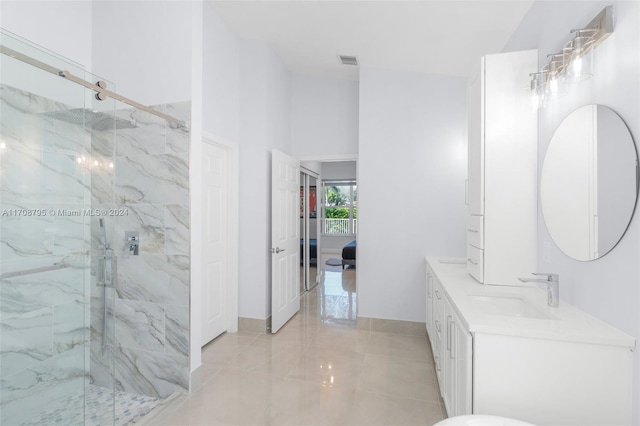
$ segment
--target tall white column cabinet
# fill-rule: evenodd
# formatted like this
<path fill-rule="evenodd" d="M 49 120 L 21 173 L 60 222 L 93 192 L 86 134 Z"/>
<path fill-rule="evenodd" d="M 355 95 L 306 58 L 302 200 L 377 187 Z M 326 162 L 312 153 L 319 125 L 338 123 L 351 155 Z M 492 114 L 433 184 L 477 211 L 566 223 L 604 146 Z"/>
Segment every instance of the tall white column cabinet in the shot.
<path fill-rule="evenodd" d="M 530 50 L 483 56 L 471 73 L 468 84 L 468 188 L 467 265 L 469 274 L 483 284 L 512 285 L 518 284 L 517 278 L 534 272 L 536 264 L 536 238 L 537 196 L 537 112 L 532 103 L 529 88 L 530 74 L 537 70 L 537 50 Z"/>

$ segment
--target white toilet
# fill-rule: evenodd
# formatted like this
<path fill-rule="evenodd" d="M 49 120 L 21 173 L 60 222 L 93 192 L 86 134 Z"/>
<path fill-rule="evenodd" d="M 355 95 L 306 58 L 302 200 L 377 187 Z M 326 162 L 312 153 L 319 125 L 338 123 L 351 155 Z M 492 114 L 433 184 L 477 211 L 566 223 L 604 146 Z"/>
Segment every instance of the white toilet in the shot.
<path fill-rule="evenodd" d="M 446 419 L 435 424 L 434 426 L 535 426 L 533 424 L 513 419 L 503 417 L 487 415 L 466 415 L 462 416 L 457 416 Z"/>

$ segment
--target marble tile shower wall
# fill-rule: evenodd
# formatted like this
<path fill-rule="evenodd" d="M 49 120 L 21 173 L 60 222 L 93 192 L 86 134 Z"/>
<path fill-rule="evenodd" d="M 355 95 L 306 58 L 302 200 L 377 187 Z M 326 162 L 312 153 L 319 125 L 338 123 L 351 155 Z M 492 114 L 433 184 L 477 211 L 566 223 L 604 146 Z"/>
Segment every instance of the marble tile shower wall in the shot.
<path fill-rule="evenodd" d="M 89 242 L 89 223 L 86 217 L 73 217 L 51 214 L 59 209 L 80 210 L 90 205 L 90 176 L 86 169 L 77 163 L 77 159 L 89 155 L 90 134 L 81 127 L 48 118 L 41 113 L 66 110 L 67 106 L 0 84 L 0 266 L 0 273 L 4 274 L 29 269 L 64 264 L 69 266 L 63 269 L 0 279 L 0 424 L 19 424 L 38 414 L 38 410 L 68 395 L 82 390 L 90 378 L 86 369 L 89 337 L 88 318 L 89 263 L 85 257 Z"/>
<path fill-rule="evenodd" d="M 135 128 L 117 130 L 115 141 L 107 136 L 93 135 L 92 153 L 108 158 L 115 152 L 114 168 L 95 172 L 92 176 L 92 206 L 96 208 L 113 209 L 123 215 L 106 218 L 106 224 L 118 261 L 117 273 L 118 279 L 114 303 L 109 309 L 115 317 L 114 328 L 107 330 L 115 362 L 116 389 L 124 391 L 152 396 L 166 397 L 175 391 L 187 391 L 189 386 L 189 270 L 190 266 L 189 181 L 189 133 L 174 128 L 159 117 L 137 110 L 122 110 L 116 112 L 117 117 L 137 123 Z M 101 290 L 92 285 L 92 337 L 91 376 L 96 383 L 108 385 L 110 378 L 109 358 L 102 357 L 100 344 L 102 331 Z M 190 101 L 154 107 L 168 114 L 188 122 L 190 118 Z M 138 256 L 128 255 L 124 231 L 139 231 L 140 247 Z M 98 226 L 95 220 L 92 226 L 93 239 L 98 239 Z"/>

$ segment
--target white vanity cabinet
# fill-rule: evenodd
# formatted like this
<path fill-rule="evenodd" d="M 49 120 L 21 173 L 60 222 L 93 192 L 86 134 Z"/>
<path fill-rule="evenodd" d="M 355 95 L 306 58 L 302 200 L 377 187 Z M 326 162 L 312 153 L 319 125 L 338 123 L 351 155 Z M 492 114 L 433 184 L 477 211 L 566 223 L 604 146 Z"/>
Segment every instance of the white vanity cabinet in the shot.
<path fill-rule="evenodd" d="M 471 403 L 472 381 L 471 370 L 472 338 L 446 295 L 444 289 L 429 266 L 427 266 L 427 328 L 434 356 L 435 369 L 442 397 L 449 416 L 471 414 Z"/>
<path fill-rule="evenodd" d="M 632 422 L 633 355 L 635 340 L 630 336 L 565 303 L 556 309 L 546 306 L 546 293 L 534 287 L 483 286 L 467 274 L 465 259 L 427 258 L 427 285 L 432 297 L 427 296 L 428 328 L 433 351 L 439 388 L 449 417 L 468 414 L 494 415 L 517 419 L 539 425 L 628 425 Z"/>
<path fill-rule="evenodd" d="M 535 270 L 535 256 L 537 154 L 537 114 L 532 104 L 530 91 L 526 89 L 530 81 L 529 73 L 537 70 L 537 50 L 531 50 L 483 56 L 474 68 L 468 82 L 468 183 L 467 202 L 468 206 L 467 253 L 468 272 L 482 284 L 513 285 L 518 284 L 517 278 L 528 275 Z"/>

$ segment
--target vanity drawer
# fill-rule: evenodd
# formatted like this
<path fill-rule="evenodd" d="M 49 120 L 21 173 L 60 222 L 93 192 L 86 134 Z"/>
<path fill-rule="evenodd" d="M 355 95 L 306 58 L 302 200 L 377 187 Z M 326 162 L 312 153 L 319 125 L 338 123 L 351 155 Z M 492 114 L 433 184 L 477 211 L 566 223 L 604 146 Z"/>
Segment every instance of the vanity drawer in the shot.
<path fill-rule="evenodd" d="M 444 331 L 444 295 L 442 287 L 437 280 L 434 280 L 433 291 L 433 326 L 435 349 L 434 347 L 435 352 L 439 352 L 441 350 L 442 346 Z"/>
<path fill-rule="evenodd" d="M 484 264 L 484 251 L 475 247 L 471 245 L 467 245 L 467 270 L 469 274 L 481 283 L 485 282 L 484 281 L 484 272 L 483 268 Z"/>
<path fill-rule="evenodd" d="M 484 248 L 484 237 L 483 232 L 484 216 L 476 215 L 469 215 L 467 223 L 467 243 L 477 248 L 482 249 Z"/>

